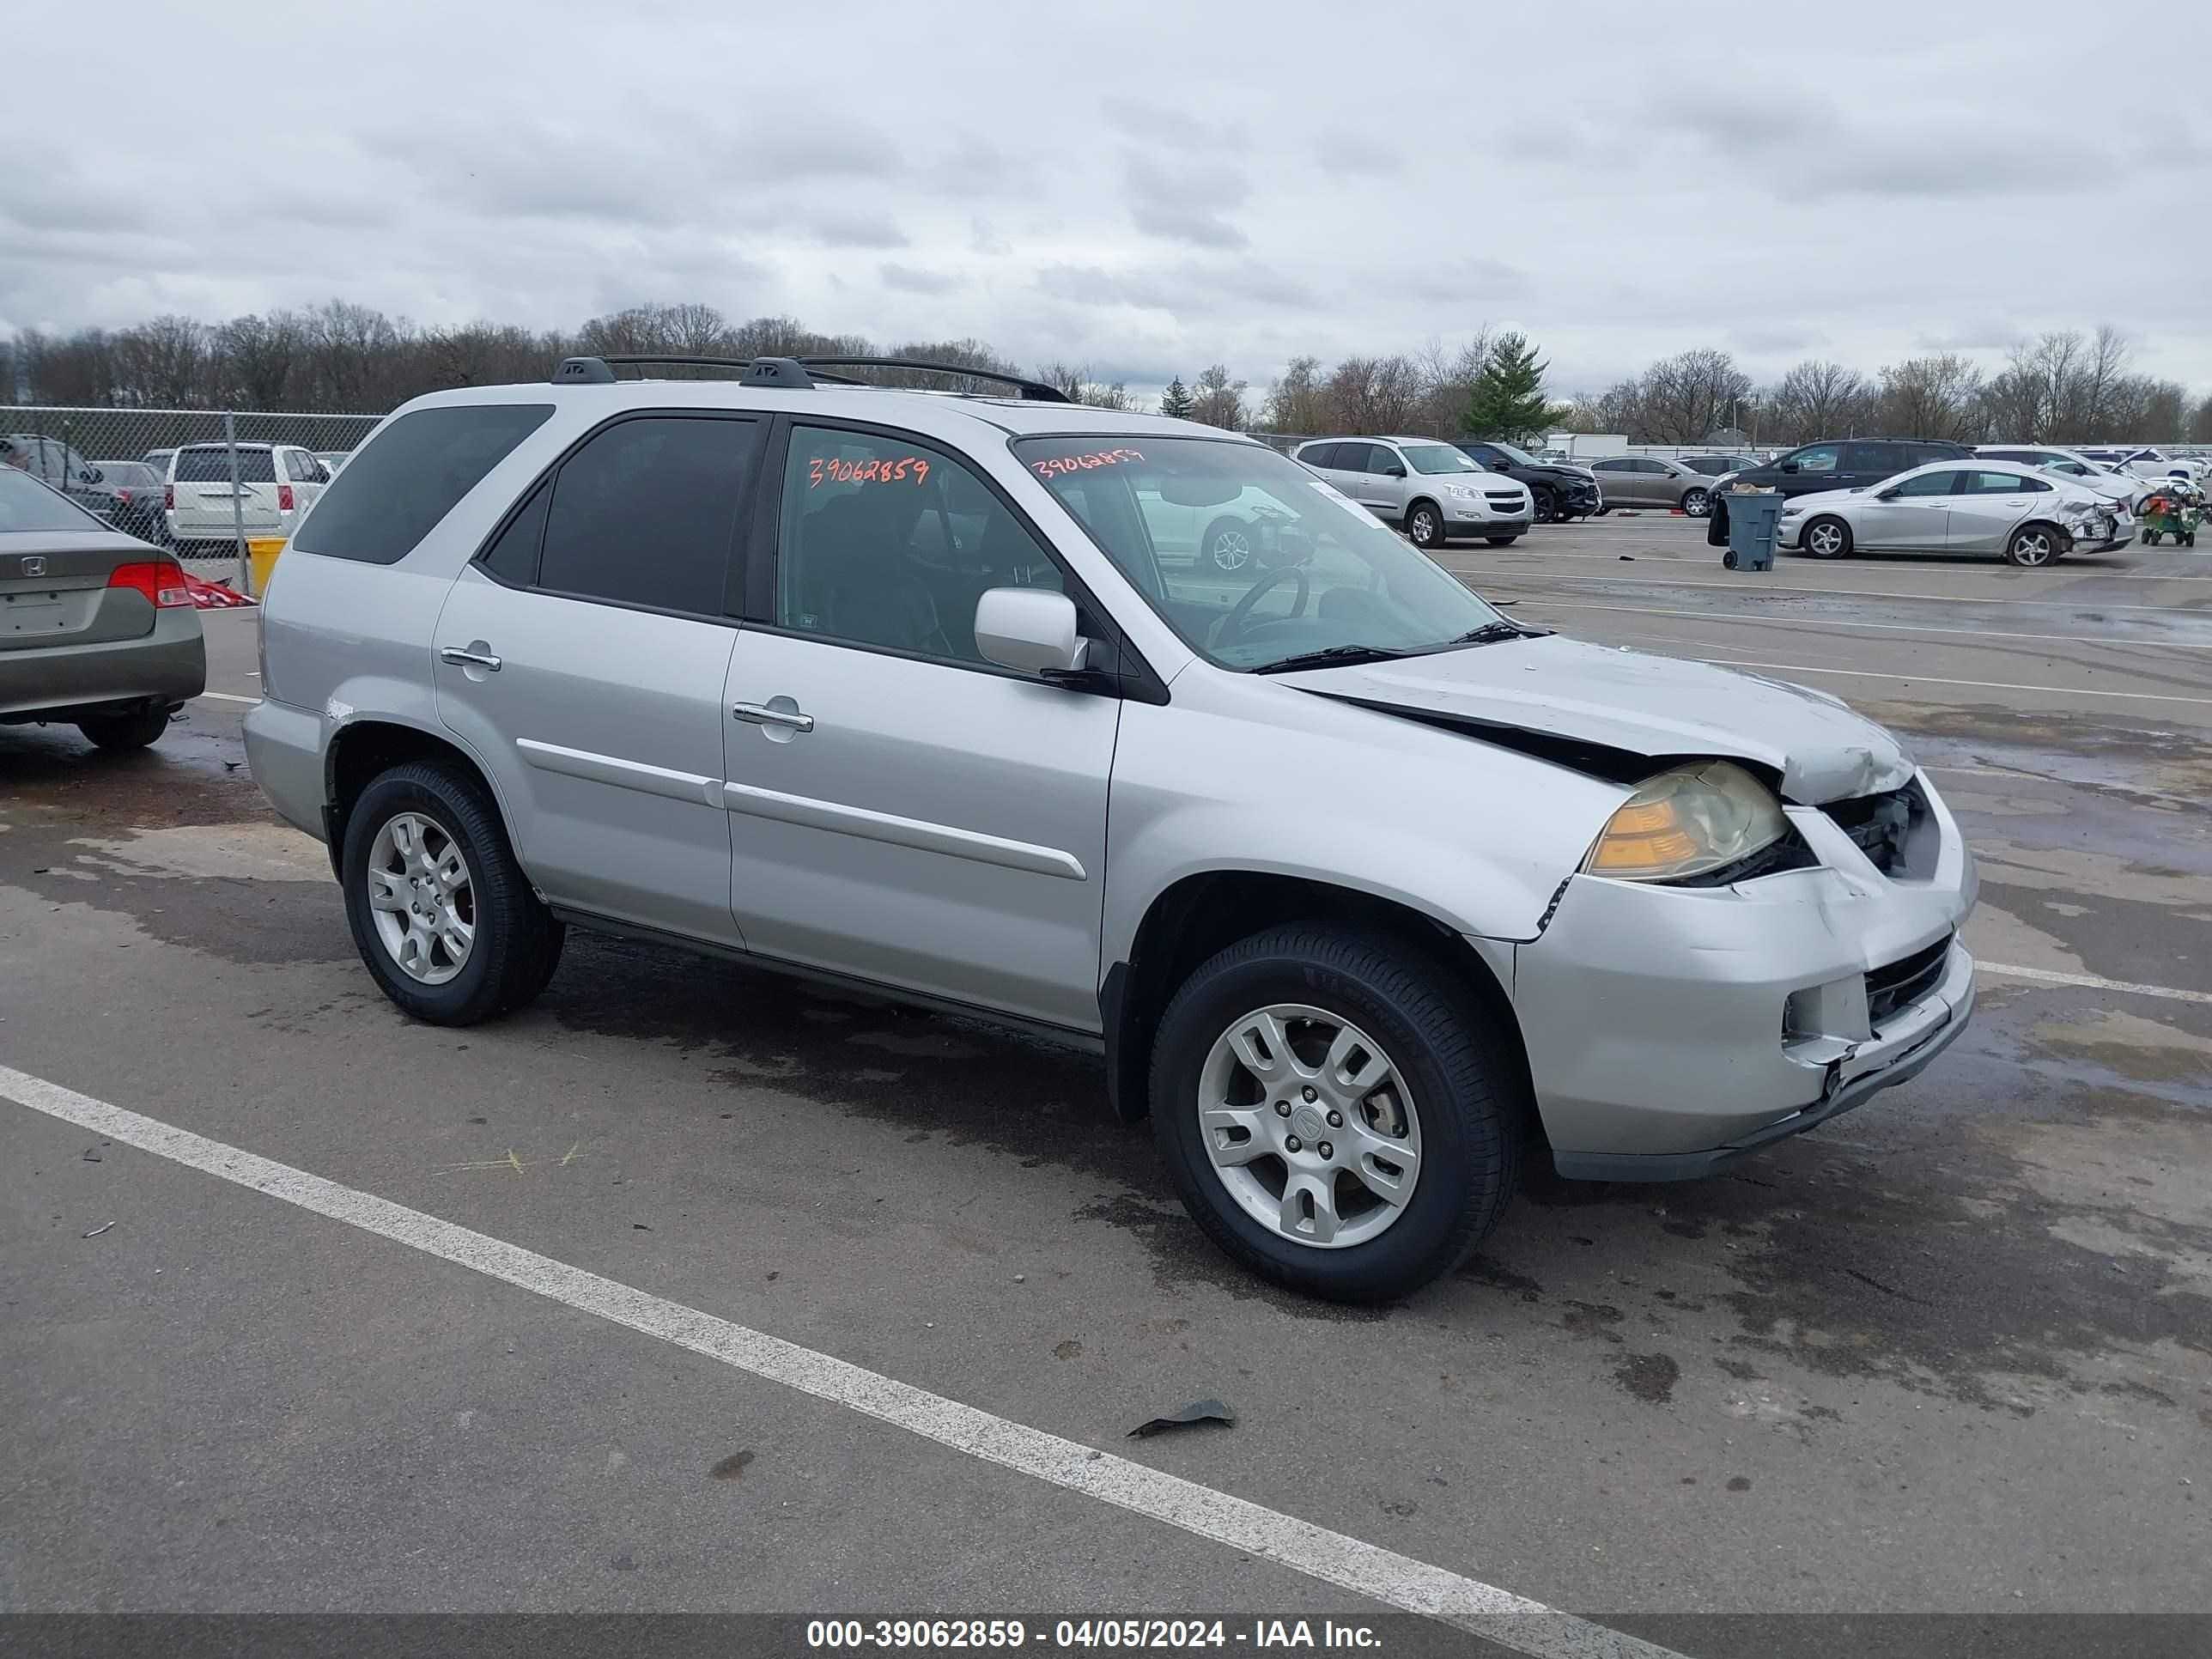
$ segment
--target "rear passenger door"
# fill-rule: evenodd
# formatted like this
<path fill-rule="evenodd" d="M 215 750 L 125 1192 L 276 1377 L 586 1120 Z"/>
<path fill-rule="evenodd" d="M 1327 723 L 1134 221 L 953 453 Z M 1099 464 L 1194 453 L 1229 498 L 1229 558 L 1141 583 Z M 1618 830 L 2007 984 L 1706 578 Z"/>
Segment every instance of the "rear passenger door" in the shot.
<path fill-rule="evenodd" d="M 2047 497 L 2055 492 L 2047 482 L 2027 477 L 2013 468 L 1966 471 L 1957 474 L 1960 487 L 1951 501 L 1948 524 L 1948 546 L 1955 551 L 1972 553 L 2002 552 L 2015 527 L 2030 516 L 2040 496 Z"/>
<path fill-rule="evenodd" d="M 1115 697 L 1054 685 L 986 663 L 975 646 L 975 603 L 991 586 L 1070 587 L 1065 571 L 1006 496 L 948 449 L 902 433 L 793 422 L 776 484 L 772 561 L 763 533 L 722 711 L 732 867 L 725 892 L 750 949 L 779 959 L 1088 1031 L 1097 1031 L 1108 787 L 1121 707 Z"/>
<path fill-rule="evenodd" d="M 595 431 L 534 486 L 453 585 L 434 632 L 434 665 L 440 717 L 494 773 L 525 870 L 554 903 L 710 942 L 741 943 L 728 906 L 730 839 L 723 802 L 723 690 L 738 624 L 726 600 L 729 574 L 758 463 L 761 422 L 714 413 L 646 413 L 623 417 Z"/>

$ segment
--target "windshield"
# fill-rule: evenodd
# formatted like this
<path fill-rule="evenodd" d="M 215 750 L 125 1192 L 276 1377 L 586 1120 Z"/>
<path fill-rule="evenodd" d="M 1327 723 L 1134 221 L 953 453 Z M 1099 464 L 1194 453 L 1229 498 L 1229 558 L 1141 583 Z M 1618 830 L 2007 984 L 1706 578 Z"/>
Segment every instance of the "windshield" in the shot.
<path fill-rule="evenodd" d="M 1501 453 L 1512 464 L 1526 466 L 1539 465 L 1529 454 L 1511 445 L 1490 440 L 1490 447 Z"/>
<path fill-rule="evenodd" d="M 1407 445 L 1399 447 L 1415 471 L 1426 475 L 1484 471 L 1480 464 L 1455 447 L 1443 444 Z"/>
<path fill-rule="evenodd" d="M 1178 436 L 1126 441 L 1106 437 L 1018 440 L 1011 447 L 1183 641 L 1219 667 L 1261 671 L 1320 652 L 1386 657 L 1447 648 L 1479 630 L 1518 631 L 1468 589 L 1343 495 L 1302 466 L 1258 444 Z"/>
<path fill-rule="evenodd" d="M 107 530 L 109 526 L 18 468 L 0 464 L 0 533 L 16 532 L 76 532 Z"/>

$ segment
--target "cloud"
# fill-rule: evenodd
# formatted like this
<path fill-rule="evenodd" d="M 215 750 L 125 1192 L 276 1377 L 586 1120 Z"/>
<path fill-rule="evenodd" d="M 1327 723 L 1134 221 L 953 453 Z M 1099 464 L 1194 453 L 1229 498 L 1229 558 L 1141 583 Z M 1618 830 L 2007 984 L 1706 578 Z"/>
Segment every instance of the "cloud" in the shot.
<path fill-rule="evenodd" d="M 1146 234 L 1212 248 L 1242 248 L 1249 245 L 1249 235 L 1223 216 L 1242 204 L 1250 193 L 1249 183 L 1240 169 L 1228 164 L 1188 161 L 1173 165 L 1134 152 L 1127 158 L 1124 175 L 1132 223 Z"/>
<path fill-rule="evenodd" d="M 797 222 L 795 228 L 802 228 L 816 240 L 826 246 L 875 249 L 895 249 L 910 246 L 909 238 L 887 216 L 866 211 L 845 212 L 828 210 L 817 212 Z"/>
<path fill-rule="evenodd" d="M 906 292 L 926 295 L 939 295 L 951 292 L 962 286 L 963 278 L 953 274 L 931 270 L 893 262 L 886 262 L 879 266 L 878 274 L 886 287 Z"/>

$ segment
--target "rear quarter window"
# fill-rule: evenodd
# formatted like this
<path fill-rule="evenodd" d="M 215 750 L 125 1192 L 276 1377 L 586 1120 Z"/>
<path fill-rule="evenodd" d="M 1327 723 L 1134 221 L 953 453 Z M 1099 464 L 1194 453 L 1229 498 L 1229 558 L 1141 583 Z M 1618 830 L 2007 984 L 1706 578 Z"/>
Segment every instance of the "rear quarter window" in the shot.
<path fill-rule="evenodd" d="M 494 467 L 551 416 L 551 404 L 492 404 L 427 408 L 400 416 L 357 452 L 330 483 L 293 543 L 301 551 L 380 565 L 395 563 L 405 556 Z"/>

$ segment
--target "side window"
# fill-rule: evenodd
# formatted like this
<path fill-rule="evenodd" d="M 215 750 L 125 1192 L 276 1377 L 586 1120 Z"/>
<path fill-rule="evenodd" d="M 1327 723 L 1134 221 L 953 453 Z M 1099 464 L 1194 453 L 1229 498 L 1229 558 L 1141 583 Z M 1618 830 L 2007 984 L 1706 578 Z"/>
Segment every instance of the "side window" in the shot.
<path fill-rule="evenodd" d="M 566 461 L 555 477 L 539 562 L 539 587 L 593 599 L 705 615 L 720 615 L 756 428 L 752 421 L 649 416 L 621 422 L 603 430 Z"/>
<path fill-rule="evenodd" d="M 2049 485 L 2016 473 L 1982 471 L 1972 474 L 1972 494 L 1992 495 L 2013 495 L 2049 489 Z"/>
<path fill-rule="evenodd" d="M 1795 462 L 1801 472 L 1832 472 L 1839 469 L 1839 447 L 1835 445 L 1816 445 L 1800 450 L 1787 459 Z"/>
<path fill-rule="evenodd" d="M 551 416 L 550 404 L 489 404 L 430 407 L 402 416 L 381 428 L 319 498 L 295 546 L 304 552 L 374 563 L 394 563 L 403 558 L 501 461 Z M 179 482 L 193 477 L 192 461 L 209 452 L 179 450 L 173 462 Z"/>
<path fill-rule="evenodd" d="M 1307 447 L 1300 451 L 1297 458 L 1303 465 L 1320 469 L 1334 469 L 1337 465 L 1336 458 L 1344 447 L 1334 443 L 1324 443 Z"/>
<path fill-rule="evenodd" d="M 1905 460 L 1894 446 L 1869 441 L 1844 445 L 1841 461 L 1842 470 L 1852 473 L 1890 474 L 1914 463 Z"/>
<path fill-rule="evenodd" d="M 1950 470 L 1919 475 L 1898 486 L 1896 494 L 1903 497 L 1941 497 L 1963 493 L 1962 481 L 1965 475 Z"/>
<path fill-rule="evenodd" d="M 507 585 L 527 587 L 537 584 L 539 556 L 551 497 L 550 482 L 539 484 L 524 506 L 478 556 L 478 562 Z"/>
<path fill-rule="evenodd" d="M 777 557 L 776 623 L 795 632 L 981 666 L 974 636 L 974 611 L 983 591 L 998 586 L 1064 587 L 1059 568 L 1019 518 L 969 466 L 928 444 L 878 434 L 796 425 L 792 430 L 782 489 Z"/>
<path fill-rule="evenodd" d="M 1343 443 L 1337 447 L 1334 465 L 1337 470 L 1364 475 L 1371 475 L 1378 470 L 1374 446 L 1360 443 Z"/>

